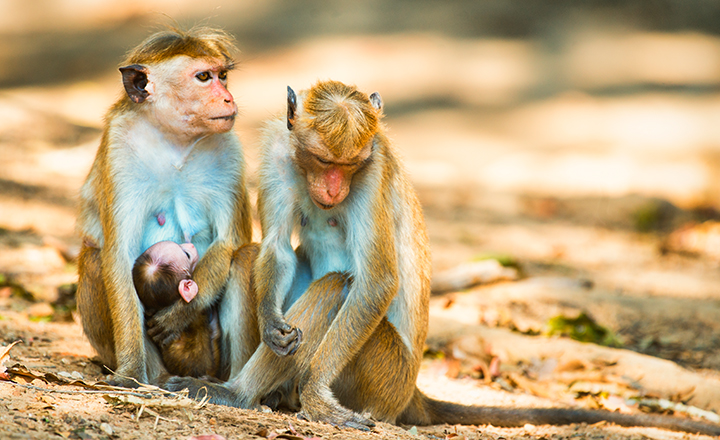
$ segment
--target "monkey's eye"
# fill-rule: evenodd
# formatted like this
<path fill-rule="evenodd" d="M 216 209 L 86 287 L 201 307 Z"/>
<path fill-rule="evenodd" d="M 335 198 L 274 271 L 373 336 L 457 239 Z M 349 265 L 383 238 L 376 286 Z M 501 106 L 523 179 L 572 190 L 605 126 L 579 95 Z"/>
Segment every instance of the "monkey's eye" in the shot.
<path fill-rule="evenodd" d="M 222 71 L 218 74 L 218 78 L 223 81 L 225 81 L 227 79 L 228 73 L 227 71 Z"/>
<path fill-rule="evenodd" d="M 322 158 L 316 156 L 315 158 L 320 164 L 327 165 L 331 163 L 331 162 Z"/>
<path fill-rule="evenodd" d="M 187 251 L 183 249 L 183 251 L 188 259 L 190 259 L 190 255 Z"/>
<path fill-rule="evenodd" d="M 199 81 L 204 82 L 208 81 L 211 77 L 210 73 L 206 71 L 204 71 L 197 74 L 196 73 L 196 77 Z"/>

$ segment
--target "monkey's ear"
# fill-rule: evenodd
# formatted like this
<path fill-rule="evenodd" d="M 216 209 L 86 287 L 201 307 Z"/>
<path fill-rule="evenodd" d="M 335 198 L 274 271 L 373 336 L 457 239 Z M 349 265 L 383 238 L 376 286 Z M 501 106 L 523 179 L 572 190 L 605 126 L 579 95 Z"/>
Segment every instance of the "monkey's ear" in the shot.
<path fill-rule="evenodd" d="M 287 126 L 288 130 L 292 130 L 295 120 L 297 105 L 297 101 L 296 94 L 290 86 L 287 86 Z"/>
<path fill-rule="evenodd" d="M 372 104 L 375 109 L 381 112 L 382 110 L 383 103 L 379 93 L 378 92 L 374 92 L 369 97 Z"/>
<path fill-rule="evenodd" d="M 180 294 L 184 301 L 188 303 L 196 296 L 199 290 L 198 285 L 192 280 L 186 279 L 180 281 L 178 288 Z"/>
<path fill-rule="evenodd" d="M 142 103 L 148 98 L 150 94 L 145 88 L 148 83 L 147 72 L 147 68 L 141 65 L 135 64 L 119 68 L 122 74 L 123 84 L 127 94 L 132 101 L 136 103 Z"/>

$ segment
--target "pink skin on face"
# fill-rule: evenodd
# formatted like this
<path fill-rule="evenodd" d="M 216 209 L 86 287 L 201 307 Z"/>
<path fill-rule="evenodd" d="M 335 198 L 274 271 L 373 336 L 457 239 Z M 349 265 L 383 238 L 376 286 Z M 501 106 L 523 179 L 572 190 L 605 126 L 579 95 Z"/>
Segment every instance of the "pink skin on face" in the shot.
<path fill-rule="evenodd" d="M 180 244 L 170 241 L 163 241 L 155 244 L 147 249 L 153 259 L 159 263 L 169 263 L 177 272 L 187 274 L 188 278 L 192 275 L 199 258 L 196 248 L 192 243 L 186 243 Z M 186 302 L 190 302 L 198 293 L 198 286 L 192 279 L 184 279 L 179 283 L 178 290 L 181 296 Z"/>

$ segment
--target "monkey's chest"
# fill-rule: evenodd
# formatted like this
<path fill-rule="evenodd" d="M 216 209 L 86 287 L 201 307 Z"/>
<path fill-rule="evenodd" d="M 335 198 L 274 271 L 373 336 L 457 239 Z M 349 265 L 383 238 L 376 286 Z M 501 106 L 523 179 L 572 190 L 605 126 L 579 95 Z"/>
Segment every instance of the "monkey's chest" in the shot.
<path fill-rule="evenodd" d="M 322 213 L 310 217 L 305 221 L 305 225 L 300 227 L 300 240 L 304 249 L 308 253 L 313 279 L 318 279 L 330 272 L 345 272 L 350 270 L 350 253 L 347 246 L 346 228 L 342 217 L 329 216 Z"/>
<path fill-rule="evenodd" d="M 160 241 L 168 240 L 180 243 L 190 241 L 195 245 L 201 258 L 213 240 L 212 218 L 213 212 L 211 208 L 213 201 L 208 199 L 208 195 L 191 187 L 180 179 L 166 179 L 162 181 L 156 181 L 156 185 L 147 188 L 148 199 L 152 202 L 148 211 L 143 213 L 142 251 Z M 197 183 L 195 188 L 203 188 L 203 184 Z"/>

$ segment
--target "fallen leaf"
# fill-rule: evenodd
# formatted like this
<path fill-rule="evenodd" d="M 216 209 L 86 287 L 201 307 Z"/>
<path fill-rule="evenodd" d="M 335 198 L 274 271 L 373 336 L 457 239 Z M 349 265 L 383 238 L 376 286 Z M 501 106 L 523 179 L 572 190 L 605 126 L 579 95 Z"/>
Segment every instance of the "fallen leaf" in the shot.
<path fill-rule="evenodd" d="M 634 411 L 628 406 L 623 398 L 619 396 L 615 395 L 611 395 L 607 397 L 601 397 L 600 400 L 601 405 L 606 409 L 610 411 L 618 411 L 625 414 L 629 414 Z"/>
<path fill-rule="evenodd" d="M 253 434 L 253 435 L 267 438 L 269 434 L 269 433 L 268 429 L 263 427 L 260 430 Z"/>
<path fill-rule="evenodd" d="M 19 340 L 12 343 L 6 347 L 5 348 L 0 354 L 0 373 L 4 373 L 7 371 L 7 367 L 5 365 L 6 360 L 9 359 L 9 353 L 12 348 L 17 344 L 22 341 L 20 341 Z M 9 380 L 9 377 L 6 379 L 4 380 Z"/>

